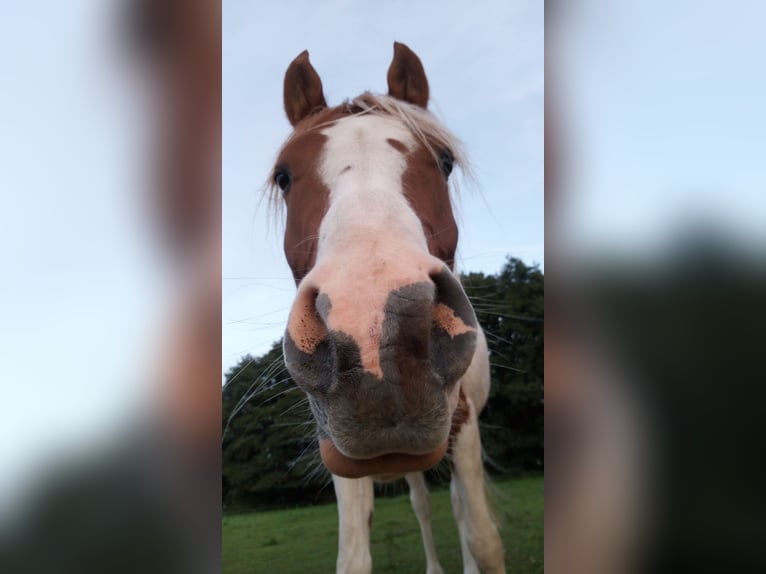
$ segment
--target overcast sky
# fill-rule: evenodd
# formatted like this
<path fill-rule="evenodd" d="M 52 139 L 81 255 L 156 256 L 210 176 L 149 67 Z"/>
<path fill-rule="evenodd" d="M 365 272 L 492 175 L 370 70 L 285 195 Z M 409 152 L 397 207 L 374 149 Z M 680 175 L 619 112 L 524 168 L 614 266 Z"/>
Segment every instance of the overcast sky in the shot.
<path fill-rule="evenodd" d="M 7 497 L 21 486 L 32 486 L 31 476 L 64 460 L 75 444 L 79 449 L 105 439 L 143 397 L 142 389 L 160 342 L 157 317 L 163 313 L 162 293 L 167 279 L 156 236 L 150 230 L 141 178 L 145 171 L 147 134 L 142 131 L 147 119 L 137 101 L 135 79 L 131 76 L 116 33 L 115 3 L 74 0 L 67 2 L 4 2 L 0 24 L 0 241 L 0 389 L 0 510 L 7 509 Z"/>
<path fill-rule="evenodd" d="M 561 144 L 564 148 L 567 187 L 561 195 L 565 219 L 567 243 L 581 252 L 617 250 L 623 254 L 662 256 L 676 240 L 691 228 L 703 225 L 732 236 L 736 241 L 761 248 L 766 244 L 766 180 L 763 155 L 766 144 L 766 63 L 762 25 L 766 17 L 766 4 L 744 0 L 720 2 L 690 0 L 626 2 L 607 0 L 571 0 L 560 3 L 555 25 L 549 29 L 548 59 L 555 84 L 547 92 L 559 110 Z"/>
<path fill-rule="evenodd" d="M 543 266 L 543 140 L 544 57 L 543 5 L 542 1 L 424 2 L 401 1 L 367 2 L 336 0 L 319 2 L 289 1 L 271 4 L 268 11 L 255 2 L 223 2 L 223 371 L 236 364 L 244 354 L 262 355 L 281 336 L 295 289 L 282 249 L 281 220 L 268 228 L 266 209 L 257 209 L 261 185 L 269 174 L 278 148 L 291 131 L 282 108 L 283 75 L 291 60 L 306 48 L 322 80 L 329 106 L 367 90 L 386 93 L 386 72 L 392 58 L 394 40 L 405 43 L 420 56 L 430 83 L 433 109 L 465 144 L 478 177 L 478 194 L 464 189 L 460 206 L 459 270 L 495 273 L 508 255 Z"/>

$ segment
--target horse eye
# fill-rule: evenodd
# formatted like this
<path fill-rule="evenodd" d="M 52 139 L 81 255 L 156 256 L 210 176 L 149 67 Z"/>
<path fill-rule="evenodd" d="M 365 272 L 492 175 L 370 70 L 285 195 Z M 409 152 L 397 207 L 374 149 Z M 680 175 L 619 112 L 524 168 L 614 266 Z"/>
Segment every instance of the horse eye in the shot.
<path fill-rule="evenodd" d="M 454 159 L 452 155 L 449 151 L 445 150 L 440 153 L 439 160 L 439 166 L 445 178 L 448 178 L 452 171 L 453 167 Z"/>
<path fill-rule="evenodd" d="M 291 181 L 289 175 L 285 169 L 281 168 L 276 168 L 274 176 L 274 181 L 277 186 L 281 189 L 283 193 L 287 191 L 290 185 Z"/>

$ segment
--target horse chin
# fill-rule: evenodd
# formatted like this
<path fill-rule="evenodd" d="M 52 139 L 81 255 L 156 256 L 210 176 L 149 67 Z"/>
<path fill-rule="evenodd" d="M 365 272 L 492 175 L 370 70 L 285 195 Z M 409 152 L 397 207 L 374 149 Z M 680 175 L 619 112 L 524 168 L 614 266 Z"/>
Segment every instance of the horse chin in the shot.
<path fill-rule="evenodd" d="M 367 459 L 359 459 L 349 457 L 340 452 L 331 439 L 324 438 L 319 441 L 321 459 L 327 469 L 335 475 L 347 478 L 359 478 L 367 476 L 373 476 L 384 480 L 393 479 L 408 473 L 424 471 L 433 467 L 441 461 L 448 449 L 448 440 L 446 440 L 434 450 L 428 453 L 418 455 L 399 453 L 390 453 Z"/>
<path fill-rule="evenodd" d="M 347 478 L 359 478 L 372 475 L 377 480 L 385 481 L 399 478 L 408 473 L 425 471 L 437 465 L 447 453 L 450 438 L 454 428 L 450 428 L 450 433 L 432 450 L 424 452 L 390 452 L 362 458 L 355 456 L 350 456 L 338 448 L 327 429 L 323 426 L 325 436 L 319 439 L 320 453 L 323 464 L 333 474 Z M 454 427 L 457 414 L 459 397 L 462 397 L 461 385 L 459 381 L 450 390 L 446 396 L 452 427 Z M 318 422 L 324 418 L 317 417 Z"/>

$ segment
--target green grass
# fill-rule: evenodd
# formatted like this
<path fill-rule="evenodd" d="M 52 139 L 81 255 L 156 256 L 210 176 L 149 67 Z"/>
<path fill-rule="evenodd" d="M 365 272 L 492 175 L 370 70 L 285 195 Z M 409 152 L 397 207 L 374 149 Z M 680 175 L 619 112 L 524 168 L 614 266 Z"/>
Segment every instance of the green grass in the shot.
<path fill-rule="evenodd" d="M 334 573 L 337 550 L 337 510 L 334 504 L 294 509 L 225 516 L 223 520 L 223 574 L 276 573 Z M 543 477 L 530 477 L 492 483 L 494 509 L 499 518 L 506 554 L 506 568 L 515 574 L 543 573 Z M 418 524 L 410 505 L 408 497 L 404 495 L 393 498 L 376 498 L 371 543 L 374 573 L 425 573 L 425 559 Z M 446 574 L 462 572 L 458 531 L 451 511 L 448 488 L 432 491 L 432 520 L 438 556 Z"/>

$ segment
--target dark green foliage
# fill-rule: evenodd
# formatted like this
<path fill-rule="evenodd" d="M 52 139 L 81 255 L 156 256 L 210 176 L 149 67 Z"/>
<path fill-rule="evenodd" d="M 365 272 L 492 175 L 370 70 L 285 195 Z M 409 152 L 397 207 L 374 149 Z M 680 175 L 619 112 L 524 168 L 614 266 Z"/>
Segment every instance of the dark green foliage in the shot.
<path fill-rule="evenodd" d="M 330 477 L 319 461 L 312 417 L 303 392 L 291 381 L 282 361 L 281 346 L 279 341 L 265 356 L 255 359 L 248 356 L 228 372 L 223 390 L 223 498 L 227 508 L 256 506 L 260 508 L 286 506 L 320 501 L 332 497 L 332 488 L 327 488 Z M 486 334 L 491 353 L 492 383 L 490 399 L 481 417 L 483 443 L 492 473 L 515 475 L 521 471 L 542 471 L 543 458 L 543 274 L 537 266 L 528 266 L 516 259 L 509 259 L 497 276 L 472 273 L 463 277 L 463 283 Z M 428 473 L 433 482 L 447 476 L 445 472 Z M 398 488 L 389 488 L 390 493 L 398 493 Z"/>
<path fill-rule="evenodd" d="M 257 359 L 248 356 L 227 373 L 222 400 L 223 424 L 223 464 L 222 487 L 225 506 L 281 506 L 294 501 L 312 501 L 317 498 L 316 484 L 306 489 L 306 484 L 314 474 L 326 475 L 319 461 L 311 415 L 304 394 L 292 381 L 286 371 L 282 358 L 281 342 L 277 342 L 266 355 Z"/>
<path fill-rule="evenodd" d="M 489 402 L 481 416 L 483 445 L 492 470 L 498 474 L 517 473 L 522 470 L 543 470 L 543 372 L 543 322 L 544 276 L 537 266 L 527 266 L 519 259 L 509 259 L 498 275 L 470 274 L 462 278 L 464 287 L 472 301 L 479 321 L 485 332 L 490 352 L 492 383 Z"/>

